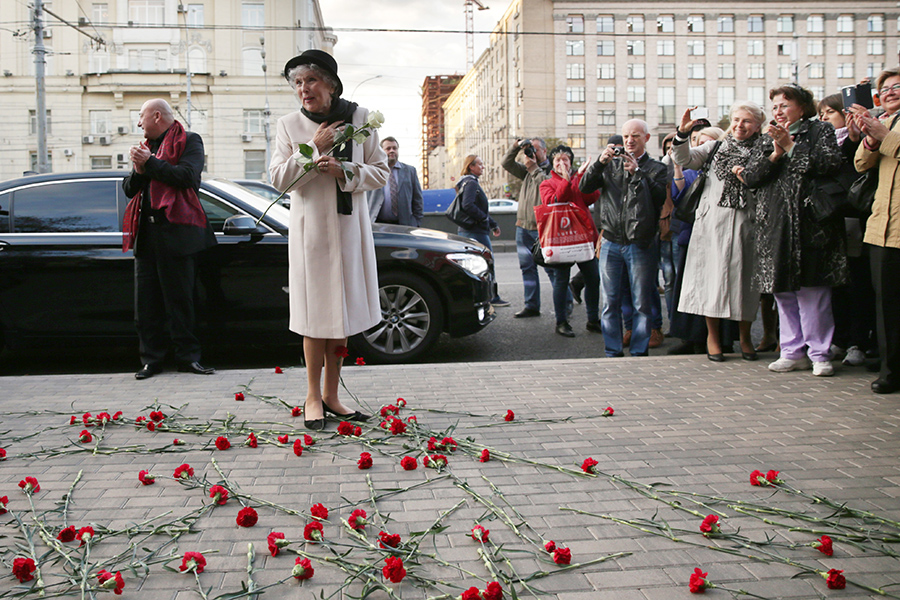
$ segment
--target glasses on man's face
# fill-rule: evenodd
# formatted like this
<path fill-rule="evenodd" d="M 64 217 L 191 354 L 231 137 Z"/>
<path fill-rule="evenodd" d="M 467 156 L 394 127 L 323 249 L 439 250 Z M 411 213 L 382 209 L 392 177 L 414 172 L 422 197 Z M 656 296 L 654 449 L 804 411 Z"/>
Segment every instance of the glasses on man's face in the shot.
<path fill-rule="evenodd" d="M 879 90 L 880 95 L 885 95 L 891 92 L 896 92 L 900 93 L 900 83 L 897 83 L 888 87 L 884 87 Z"/>

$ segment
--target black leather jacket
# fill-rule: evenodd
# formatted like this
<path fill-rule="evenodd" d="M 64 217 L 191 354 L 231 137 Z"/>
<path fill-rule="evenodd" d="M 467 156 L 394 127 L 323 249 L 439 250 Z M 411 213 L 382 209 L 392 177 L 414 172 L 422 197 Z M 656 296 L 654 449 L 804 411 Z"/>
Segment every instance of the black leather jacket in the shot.
<path fill-rule="evenodd" d="M 635 173 L 626 181 L 622 158 L 615 157 L 606 164 L 597 161 L 590 165 L 580 182 L 581 193 L 591 193 L 597 190 L 601 191 L 600 199 L 595 205 L 594 219 L 604 238 L 613 242 L 624 245 L 634 243 L 640 246 L 648 245 L 657 233 L 661 210 L 666 198 L 668 179 L 667 167 L 661 162 L 651 158 L 646 152 L 640 159 Z"/>

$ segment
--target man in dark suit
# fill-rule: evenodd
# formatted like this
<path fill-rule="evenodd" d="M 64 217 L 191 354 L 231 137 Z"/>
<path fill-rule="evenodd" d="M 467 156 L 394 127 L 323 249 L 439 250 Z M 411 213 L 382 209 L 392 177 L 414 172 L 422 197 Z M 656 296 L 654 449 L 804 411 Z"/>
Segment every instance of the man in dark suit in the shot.
<path fill-rule="evenodd" d="M 175 120 L 171 107 L 163 98 L 146 101 L 141 110 L 138 123 L 144 132 L 145 141 L 129 150 L 134 170 L 123 181 L 124 193 L 132 200 L 125 211 L 123 249 L 135 249 L 135 318 L 143 367 L 134 376 L 141 381 L 162 372 L 162 364 L 171 343 L 179 371 L 206 374 L 214 373 L 215 369 L 204 367 L 199 363 L 201 348 L 194 331 L 194 294 L 198 253 L 216 244 L 215 237 L 198 197 L 204 160 L 203 142 L 198 134 L 185 131 L 181 123 Z"/>
<path fill-rule="evenodd" d="M 423 197 L 416 170 L 413 166 L 399 162 L 399 145 L 396 139 L 389 136 L 381 141 L 382 148 L 387 155 L 391 171 L 387 185 L 382 188 L 367 192 L 367 198 L 370 217 L 373 222 L 398 224 L 414 227 L 420 226 L 423 218 Z"/>

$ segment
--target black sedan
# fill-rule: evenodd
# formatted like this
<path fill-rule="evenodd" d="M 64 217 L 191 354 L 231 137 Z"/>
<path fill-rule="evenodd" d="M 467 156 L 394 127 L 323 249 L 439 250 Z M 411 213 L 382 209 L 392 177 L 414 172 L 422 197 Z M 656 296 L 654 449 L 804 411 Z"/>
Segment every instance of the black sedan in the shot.
<path fill-rule="evenodd" d="M 122 252 L 121 224 L 126 203 L 121 184 L 125 171 L 94 171 L 30 176 L 0 183 L 0 346 L 14 347 L 83 343 L 113 343 L 136 338 L 134 327 L 133 254 Z M 470 240 L 428 229 L 373 225 L 383 322 L 350 340 L 350 346 L 369 361 L 396 363 L 422 358 L 443 331 L 456 338 L 475 333 L 492 321 L 492 256 L 486 248 Z M 256 220 L 270 202 L 227 179 L 209 179 L 202 182 L 200 198 L 219 243 L 204 255 L 198 279 L 198 331 L 204 344 L 277 344 L 298 342 L 300 338 L 288 331 L 287 260 L 288 209 L 273 205 L 257 227 Z"/>

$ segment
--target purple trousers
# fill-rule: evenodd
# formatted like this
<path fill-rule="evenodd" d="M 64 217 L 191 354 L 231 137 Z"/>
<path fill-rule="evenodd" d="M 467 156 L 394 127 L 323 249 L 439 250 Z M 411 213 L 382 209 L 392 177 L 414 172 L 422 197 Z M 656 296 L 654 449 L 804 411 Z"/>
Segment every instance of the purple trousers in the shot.
<path fill-rule="evenodd" d="M 774 293 L 780 319 L 780 333 L 781 357 L 793 360 L 800 359 L 805 354 L 814 362 L 822 362 L 831 360 L 830 349 L 834 332 L 834 323 L 831 305 L 831 288 L 826 286 L 819 287 L 802 287 L 796 292 Z"/>

